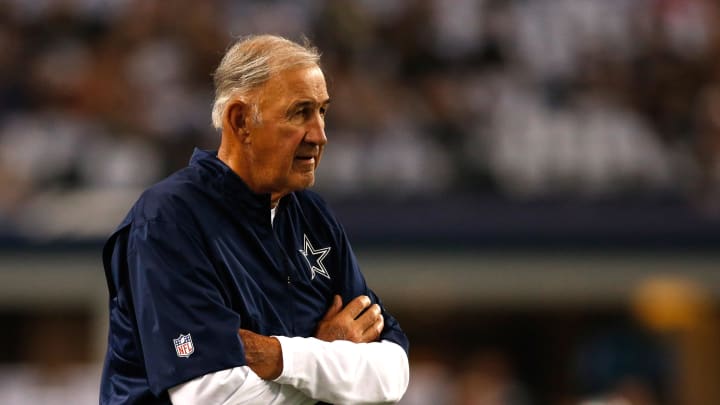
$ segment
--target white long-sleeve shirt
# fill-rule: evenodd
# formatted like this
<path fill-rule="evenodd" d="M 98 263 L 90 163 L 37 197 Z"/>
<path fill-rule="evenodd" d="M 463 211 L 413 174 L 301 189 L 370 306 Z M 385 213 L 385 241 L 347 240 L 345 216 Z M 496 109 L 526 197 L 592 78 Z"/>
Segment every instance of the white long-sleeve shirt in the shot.
<path fill-rule="evenodd" d="M 407 388 L 409 380 L 409 366 L 406 352 L 398 345 L 389 341 L 366 343 L 355 343 L 341 340 L 326 342 L 315 338 L 289 337 L 276 336 L 281 345 L 283 360 L 283 370 L 280 376 L 272 381 L 262 380 L 247 366 L 238 367 L 207 374 L 169 389 L 170 399 L 174 405 L 199 404 L 249 405 L 254 404 L 272 405 L 281 404 L 311 404 L 322 401 L 338 404 L 370 404 L 391 403 L 399 401 Z"/>

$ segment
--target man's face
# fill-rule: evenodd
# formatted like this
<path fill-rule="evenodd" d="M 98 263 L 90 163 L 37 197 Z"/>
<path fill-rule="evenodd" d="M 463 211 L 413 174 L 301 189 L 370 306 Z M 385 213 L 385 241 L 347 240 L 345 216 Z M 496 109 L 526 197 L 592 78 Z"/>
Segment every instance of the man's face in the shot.
<path fill-rule="evenodd" d="M 318 66 L 283 71 L 269 80 L 259 92 L 259 110 L 262 123 L 256 123 L 250 118 L 248 142 L 250 179 L 251 187 L 257 192 L 271 192 L 273 200 L 290 192 L 306 188 L 314 184 L 314 176 L 327 140 L 324 130 L 325 112 L 330 102 L 323 73 Z"/>

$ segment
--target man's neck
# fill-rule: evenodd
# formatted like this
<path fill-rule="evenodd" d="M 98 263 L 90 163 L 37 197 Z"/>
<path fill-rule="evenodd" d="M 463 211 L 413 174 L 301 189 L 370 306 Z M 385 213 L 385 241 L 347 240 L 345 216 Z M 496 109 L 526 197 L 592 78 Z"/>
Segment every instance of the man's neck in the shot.
<path fill-rule="evenodd" d="M 224 134 L 217 155 L 218 159 L 225 163 L 234 173 L 240 177 L 253 192 L 260 193 L 264 191 L 258 191 L 256 186 L 250 177 L 246 175 L 247 168 L 243 165 L 247 163 L 242 158 L 238 158 L 240 155 L 237 149 L 240 145 L 235 144 L 231 141 L 227 141 L 227 136 Z M 270 208 L 275 208 L 277 207 L 281 198 L 288 193 L 274 192 L 270 192 L 271 196 Z"/>

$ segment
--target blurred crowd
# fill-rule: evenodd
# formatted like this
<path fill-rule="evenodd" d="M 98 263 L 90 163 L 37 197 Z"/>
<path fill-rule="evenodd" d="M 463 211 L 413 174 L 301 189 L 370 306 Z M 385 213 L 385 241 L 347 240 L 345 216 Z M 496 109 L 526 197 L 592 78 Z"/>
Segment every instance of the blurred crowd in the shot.
<path fill-rule="evenodd" d="M 503 195 L 517 200 L 561 196 L 597 198 L 666 194 L 681 196 L 710 211 L 720 199 L 720 7 L 712 0 L 341 0 L 248 1 L 132 0 L 0 0 L 0 182 L 0 228 L 49 223 L 48 217 L 75 207 L 79 222 L 97 222 L 99 235 L 119 219 L 115 213 L 107 225 L 102 220 L 113 205 L 125 211 L 139 190 L 186 164 L 193 147 L 214 148 L 219 136 L 211 127 L 212 73 L 229 42 L 250 33 L 271 32 L 299 40 L 305 36 L 320 48 L 333 102 L 327 122 L 329 145 L 320 170 L 318 187 L 330 195 L 355 197 L 431 195 L 438 192 Z"/>
<path fill-rule="evenodd" d="M 327 119 L 328 146 L 319 170 L 318 188 L 327 196 L 363 200 L 461 194 L 479 198 L 493 196 L 526 201 L 556 198 L 589 200 L 680 197 L 708 215 L 720 216 L 720 3 L 713 0 L 149 0 L 0 0 L 0 235 L 104 237 L 116 225 L 143 188 L 186 165 L 194 147 L 216 148 L 220 137 L 210 124 L 212 73 L 232 40 L 253 33 L 276 33 L 299 41 L 306 37 L 321 50 L 332 103 Z M 534 387 L 522 371 L 536 367 L 518 363 L 502 348 L 480 348 L 457 364 L 417 345 L 413 350 L 413 381 L 403 404 L 531 404 Z M 646 370 L 663 369 L 650 360 L 630 358 L 640 337 L 609 334 L 580 343 L 570 366 L 583 392 L 560 397 L 573 404 L 599 394 L 641 398 L 635 404 L 670 403 L 654 399 L 663 395 L 637 383 L 637 377 L 662 380 Z M 0 370 L 0 403 L 67 403 L 80 392 L 90 399 L 96 396 L 95 368 L 68 375 L 68 384 L 50 384 L 30 371 Z M 28 385 L 47 387 L 28 397 Z M 608 387 L 588 386 L 606 378 Z M 596 359 L 618 359 L 616 365 Z"/>

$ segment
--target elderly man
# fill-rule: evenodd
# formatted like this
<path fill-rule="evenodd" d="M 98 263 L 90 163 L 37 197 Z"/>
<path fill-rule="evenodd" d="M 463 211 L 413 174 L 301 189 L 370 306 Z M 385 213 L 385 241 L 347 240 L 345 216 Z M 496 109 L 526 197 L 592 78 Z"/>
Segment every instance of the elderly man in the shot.
<path fill-rule="evenodd" d="M 408 384 L 407 338 L 394 318 L 385 311 L 380 300 L 367 286 L 342 227 L 319 196 L 305 189 L 314 184 L 315 172 L 327 141 L 323 127 L 329 99 L 317 50 L 278 37 L 266 35 L 246 38 L 230 48 L 215 73 L 216 97 L 212 115 L 214 125 L 223 133 L 218 152 L 195 151 L 188 166 L 146 190 L 108 241 L 104 250 L 104 263 L 110 298 L 110 333 L 100 392 L 100 404 L 245 404 L 378 403 L 399 401 Z"/>

